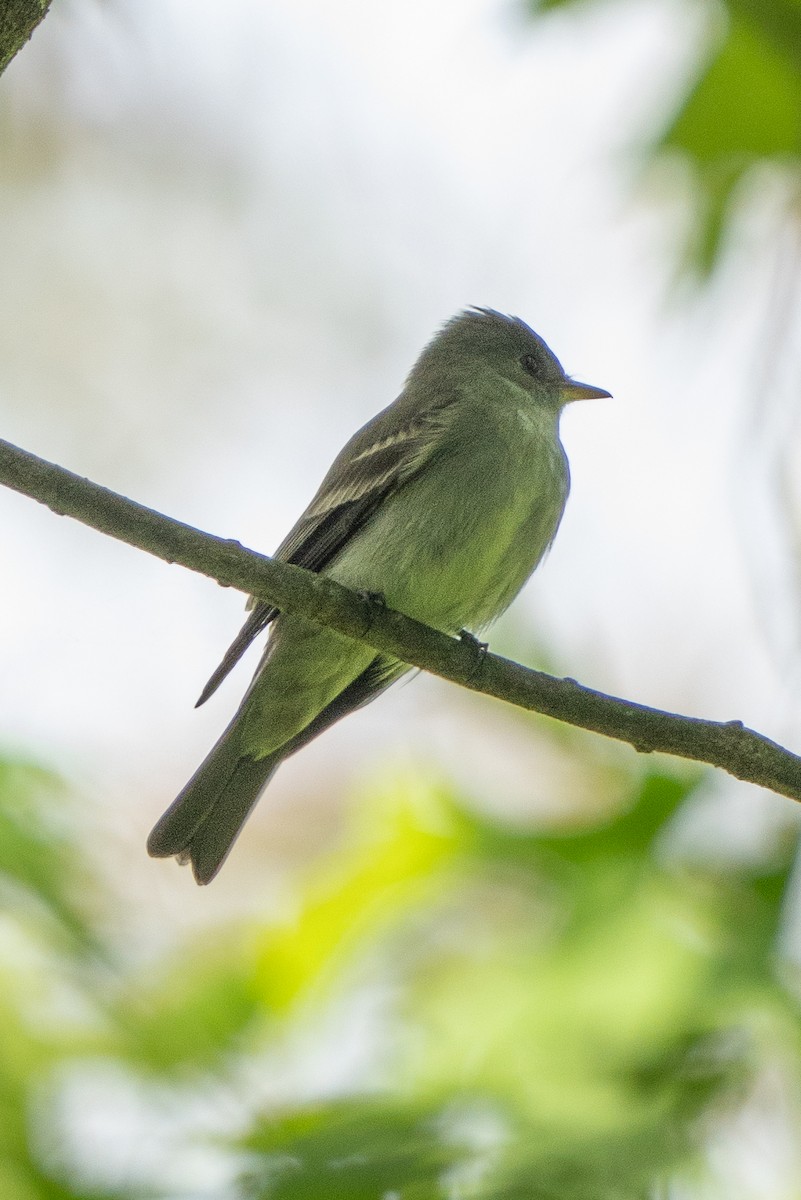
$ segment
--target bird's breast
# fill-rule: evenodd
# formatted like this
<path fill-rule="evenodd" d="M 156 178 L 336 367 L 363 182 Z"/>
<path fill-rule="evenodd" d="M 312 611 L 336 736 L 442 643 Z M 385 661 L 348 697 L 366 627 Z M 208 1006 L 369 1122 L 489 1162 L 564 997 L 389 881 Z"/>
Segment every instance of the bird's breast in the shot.
<path fill-rule="evenodd" d="M 476 422 L 468 435 L 451 437 L 420 473 L 387 499 L 366 525 L 343 550 L 327 573 L 349 587 L 383 593 L 389 606 L 445 631 L 484 628 L 509 605 L 548 549 L 561 519 L 569 486 L 567 466 L 554 419 L 549 428 L 525 409 L 508 411 L 508 421 L 498 430 Z"/>

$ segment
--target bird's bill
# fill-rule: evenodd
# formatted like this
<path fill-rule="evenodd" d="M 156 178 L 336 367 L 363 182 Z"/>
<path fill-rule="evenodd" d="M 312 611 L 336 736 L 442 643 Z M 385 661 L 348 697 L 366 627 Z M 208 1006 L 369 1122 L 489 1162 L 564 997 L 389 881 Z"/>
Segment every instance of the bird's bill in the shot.
<path fill-rule="evenodd" d="M 584 383 L 568 379 L 560 386 L 560 392 L 565 402 L 596 398 L 611 398 L 611 394 L 606 390 Z"/>

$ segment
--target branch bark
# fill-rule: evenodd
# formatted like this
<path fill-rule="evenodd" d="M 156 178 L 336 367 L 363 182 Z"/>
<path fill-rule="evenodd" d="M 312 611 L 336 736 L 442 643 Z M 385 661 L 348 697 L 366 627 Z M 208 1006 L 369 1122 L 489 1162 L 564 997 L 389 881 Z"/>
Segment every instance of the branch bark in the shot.
<path fill-rule="evenodd" d="M 482 654 L 471 643 L 443 634 L 394 611 L 377 606 L 331 580 L 249 550 L 236 541 L 219 538 L 165 516 L 0 439 L 0 483 L 46 505 L 55 513 L 72 517 L 97 530 L 173 564 L 178 564 L 320 624 L 467 688 L 632 745 L 640 753 L 657 751 L 715 766 L 744 781 L 752 782 L 795 800 L 801 800 L 801 757 L 735 720 L 724 723 L 678 715 L 598 692 L 569 679 L 558 679 L 490 653 Z"/>
<path fill-rule="evenodd" d="M 11 60 L 30 38 L 37 25 L 44 19 L 50 6 L 51 0 L 5 0 L 0 6 L 0 75 Z"/>

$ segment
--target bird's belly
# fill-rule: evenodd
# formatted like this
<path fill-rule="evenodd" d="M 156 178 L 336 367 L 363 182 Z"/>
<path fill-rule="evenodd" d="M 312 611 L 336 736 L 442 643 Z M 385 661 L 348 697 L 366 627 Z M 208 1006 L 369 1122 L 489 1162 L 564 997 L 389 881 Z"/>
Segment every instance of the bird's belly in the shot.
<path fill-rule="evenodd" d="M 453 633 L 462 628 L 477 630 L 487 626 L 514 598 L 547 550 L 557 530 L 566 498 L 566 481 L 555 473 L 531 472 L 541 483 L 524 491 L 505 486 L 503 479 L 485 474 L 477 480 L 461 480 L 463 486 L 443 494 L 442 481 L 417 479 L 389 499 L 326 572 L 347 586 L 382 593 L 388 605 L 427 624 Z"/>

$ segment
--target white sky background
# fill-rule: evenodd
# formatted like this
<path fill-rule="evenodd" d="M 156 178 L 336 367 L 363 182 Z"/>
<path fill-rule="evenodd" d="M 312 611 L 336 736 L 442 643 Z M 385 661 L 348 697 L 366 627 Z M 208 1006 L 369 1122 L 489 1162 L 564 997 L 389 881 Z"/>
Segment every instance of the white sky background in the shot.
<path fill-rule="evenodd" d="M 562 423 L 574 488 L 556 547 L 515 608 L 503 650 L 542 644 L 555 668 L 601 689 L 697 715 L 741 719 L 783 741 L 801 745 L 795 671 L 783 664 L 793 632 L 788 591 L 782 606 L 760 606 L 742 523 L 761 478 L 736 474 L 766 290 L 754 226 L 705 304 L 671 307 L 667 298 L 681 213 L 669 197 L 632 189 L 634 147 L 669 110 L 673 90 L 692 68 L 693 19 L 679 3 L 621 3 L 528 26 L 501 0 L 445 0 L 376 5 L 375 0 L 232 0 L 225 6 L 185 0 L 142 0 L 123 11 L 89 1 L 56 7 L 3 78 L 0 106 L 0 435 L 187 522 L 269 552 L 281 540 L 349 433 L 394 397 L 419 349 L 443 320 L 468 303 L 518 313 L 546 338 L 571 374 L 612 390 L 616 399 L 570 409 Z M 200 713 L 192 702 L 243 618 L 241 597 L 101 537 L 0 488 L 4 588 L 0 597 L 0 735 L 6 747 L 48 761 L 92 801 L 93 840 L 107 860 L 152 888 L 155 901 L 191 894 L 185 873 L 144 859 L 145 834 L 228 720 L 255 659 Z M 252 837 L 265 890 L 290 842 L 327 836 L 320 786 L 343 789 L 386 760 L 423 757 L 462 767 L 476 736 L 457 737 L 465 713 L 444 685 L 420 680 L 389 695 L 283 767 L 255 821 L 271 834 Z M 311 815 L 274 848 L 276 813 L 298 804 Z M 731 783 L 726 798 L 744 817 L 757 803 L 756 791 Z M 234 859 L 211 891 L 236 895 Z M 489 737 L 495 760 L 512 752 Z"/>

